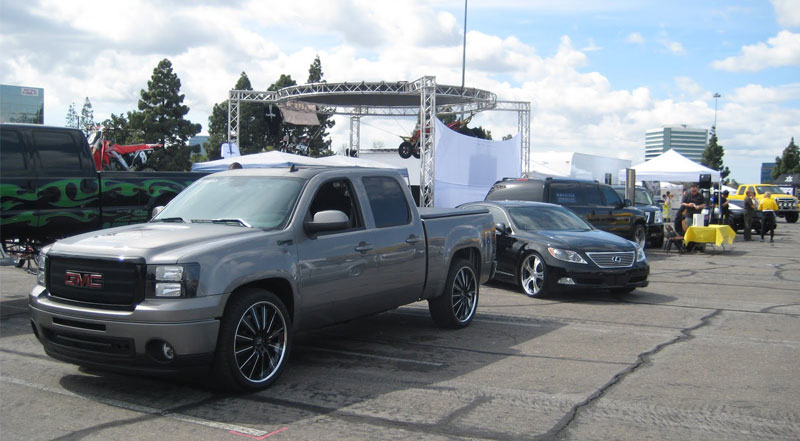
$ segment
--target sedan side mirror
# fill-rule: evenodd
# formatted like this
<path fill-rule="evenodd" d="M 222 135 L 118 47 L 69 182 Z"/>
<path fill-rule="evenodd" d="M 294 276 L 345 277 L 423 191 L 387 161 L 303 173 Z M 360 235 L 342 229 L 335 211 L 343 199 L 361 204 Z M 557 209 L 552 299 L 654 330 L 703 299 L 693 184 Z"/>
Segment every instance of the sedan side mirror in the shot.
<path fill-rule="evenodd" d="M 499 222 L 495 224 L 496 234 L 498 234 L 502 236 L 509 234 L 510 230 L 506 225 L 506 224 L 502 222 Z"/>
<path fill-rule="evenodd" d="M 350 225 L 350 221 L 348 216 L 344 212 L 336 210 L 325 210 L 316 213 L 311 221 L 304 223 L 304 229 L 309 234 L 314 234 L 324 232 L 334 231 L 347 229 Z"/>

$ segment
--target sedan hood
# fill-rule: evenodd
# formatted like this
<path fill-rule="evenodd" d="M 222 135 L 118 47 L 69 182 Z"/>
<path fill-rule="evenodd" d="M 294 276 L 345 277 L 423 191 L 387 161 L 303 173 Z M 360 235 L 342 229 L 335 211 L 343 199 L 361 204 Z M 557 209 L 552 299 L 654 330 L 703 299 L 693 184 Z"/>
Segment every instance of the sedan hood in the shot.
<path fill-rule="evenodd" d="M 67 238 L 57 242 L 50 248 L 49 253 L 91 257 L 143 257 L 149 261 L 156 256 L 169 255 L 171 260 L 176 259 L 188 251 L 214 247 L 217 243 L 242 240 L 250 240 L 265 233 L 261 230 L 243 227 L 215 224 L 146 223 L 91 232 Z"/>
<path fill-rule="evenodd" d="M 594 251 L 612 252 L 627 251 L 632 251 L 637 248 L 631 241 L 607 232 L 599 230 L 579 231 L 557 231 L 540 230 L 536 231 L 523 231 L 520 236 L 523 238 L 537 242 L 546 245 L 558 248 L 593 252 Z"/>

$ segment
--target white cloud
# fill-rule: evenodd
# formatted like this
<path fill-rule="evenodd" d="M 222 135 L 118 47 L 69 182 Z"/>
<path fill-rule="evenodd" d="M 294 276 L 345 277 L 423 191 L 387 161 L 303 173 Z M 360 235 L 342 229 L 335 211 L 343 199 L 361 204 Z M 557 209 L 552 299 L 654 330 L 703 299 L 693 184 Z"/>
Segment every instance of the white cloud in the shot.
<path fill-rule="evenodd" d="M 694 100 L 709 100 L 713 98 L 712 93 L 705 90 L 696 82 L 689 77 L 685 76 L 680 76 L 675 78 L 676 84 L 683 94 L 685 99 Z"/>
<path fill-rule="evenodd" d="M 762 42 L 752 45 L 743 46 L 741 55 L 729 57 L 722 60 L 717 60 L 711 63 L 712 67 L 716 69 L 730 71 L 759 71 L 768 67 L 795 66 L 800 66 L 800 34 L 785 30 L 779 32 L 776 36 L 768 39 L 766 44 Z"/>
<path fill-rule="evenodd" d="M 800 3 L 796 0 L 771 0 L 774 7 L 777 20 L 782 27 L 796 27 L 800 26 Z"/>
<path fill-rule="evenodd" d="M 686 52 L 684 46 L 680 42 L 670 41 L 666 39 L 662 39 L 660 42 L 669 52 L 675 55 L 684 55 Z"/>
<path fill-rule="evenodd" d="M 644 44 L 645 40 L 643 36 L 638 32 L 633 32 L 626 37 L 625 41 L 629 43 L 640 44 Z"/>
<path fill-rule="evenodd" d="M 750 84 L 741 88 L 737 88 L 728 100 L 734 103 L 748 106 L 753 105 L 774 104 L 784 102 L 800 102 L 800 83 L 792 83 L 773 87 L 766 87 L 756 84 Z"/>
<path fill-rule="evenodd" d="M 587 46 L 581 49 L 581 52 L 589 52 L 598 51 L 603 49 L 603 47 L 597 46 L 592 38 L 590 38 L 589 37 Z"/>

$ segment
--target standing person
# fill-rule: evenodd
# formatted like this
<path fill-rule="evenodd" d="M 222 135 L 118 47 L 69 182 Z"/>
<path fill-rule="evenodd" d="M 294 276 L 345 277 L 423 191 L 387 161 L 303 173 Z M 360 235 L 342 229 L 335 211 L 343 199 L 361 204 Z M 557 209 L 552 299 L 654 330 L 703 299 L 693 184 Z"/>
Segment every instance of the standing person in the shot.
<path fill-rule="evenodd" d="M 744 240 L 748 241 L 752 240 L 751 236 L 752 230 L 752 221 L 755 216 L 755 212 L 757 207 L 757 202 L 754 196 L 754 191 L 748 187 L 745 194 L 744 205 Z"/>
<path fill-rule="evenodd" d="M 672 196 L 669 191 L 667 191 L 664 198 L 664 202 L 662 210 L 663 220 L 666 223 L 670 222 L 671 219 L 670 212 L 672 204 Z"/>
<path fill-rule="evenodd" d="M 729 202 L 728 200 L 729 192 L 728 190 L 723 190 L 720 200 L 721 224 L 727 224 L 730 213 Z"/>
<path fill-rule="evenodd" d="M 771 192 L 765 192 L 764 197 L 758 205 L 758 210 L 762 212 L 761 242 L 763 242 L 766 231 L 770 231 L 770 242 L 774 242 L 774 232 L 776 225 L 776 218 L 775 213 L 778 209 L 777 203 L 771 197 Z"/>
<path fill-rule="evenodd" d="M 681 205 L 683 207 L 684 211 L 685 224 L 687 228 L 693 224 L 693 215 L 702 211 L 707 206 L 704 197 L 699 193 L 698 186 L 695 182 L 691 184 L 690 192 L 684 196 Z"/>

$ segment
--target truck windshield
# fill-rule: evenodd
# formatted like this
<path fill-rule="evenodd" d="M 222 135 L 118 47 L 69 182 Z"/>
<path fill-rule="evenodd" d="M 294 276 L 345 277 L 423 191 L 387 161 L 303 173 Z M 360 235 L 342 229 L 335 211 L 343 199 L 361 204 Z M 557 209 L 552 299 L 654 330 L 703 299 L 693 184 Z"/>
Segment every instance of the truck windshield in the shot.
<path fill-rule="evenodd" d="M 572 212 L 562 207 L 547 207 L 537 206 L 535 207 L 513 207 L 508 210 L 510 216 L 515 225 L 522 230 L 576 231 L 587 231 L 593 228 Z"/>
<path fill-rule="evenodd" d="M 223 177 L 206 177 L 194 183 L 174 198 L 164 210 L 152 220 L 167 222 L 182 218 L 185 222 L 203 223 L 220 223 L 228 225 L 266 229 L 278 229 L 283 227 L 289 219 L 305 181 L 299 179 L 257 176 L 227 176 Z"/>
<path fill-rule="evenodd" d="M 757 192 L 758 194 L 762 194 L 764 193 L 769 192 L 773 194 L 786 194 L 781 188 L 774 185 L 758 185 L 757 187 L 756 185 Z"/>

